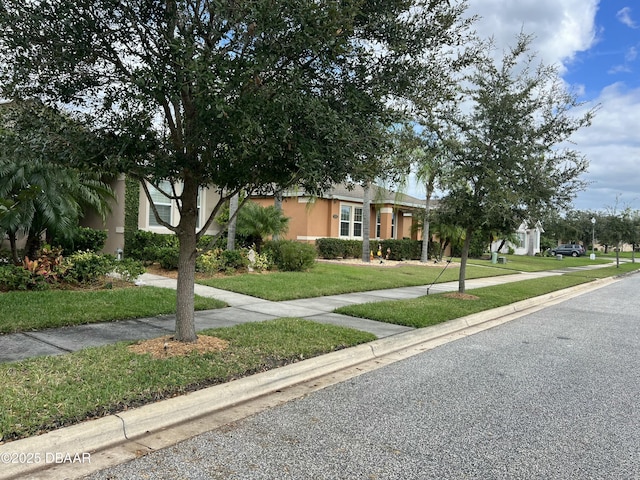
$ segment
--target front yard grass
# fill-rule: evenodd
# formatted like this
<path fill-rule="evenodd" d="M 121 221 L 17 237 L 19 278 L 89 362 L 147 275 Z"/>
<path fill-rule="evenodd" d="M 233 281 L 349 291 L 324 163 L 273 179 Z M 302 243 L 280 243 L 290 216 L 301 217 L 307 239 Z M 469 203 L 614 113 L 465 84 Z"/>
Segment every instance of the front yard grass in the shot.
<path fill-rule="evenodd" d="M 459 272 L 458 266 L 451 265 L 444 271 L 445 263 L 434 266 L 426 266 L 412 265 L 392 267 L 360 266 L 318 263 L 307 272 L 276 272 L 265 274 L 244 274 L 235 276 L 197 280 L 201 284 L 273 301 L 280 301 L 373 290 L 430 284 L 441 274 L 438 283 L 457 280 Z M 479 267 L 471 266 L 467 268 L 466 279 L 486 277 L 516 273 L 488 266 Z"/>
<path fill-rule="evenodd" d="M 605 267 L 595 270 L 575 272 L 561 275 L 528 280 L 489 287 L 468 290 L 467 293 L 479 297 L 474 300 L 452 298 L 445 293 L 429 295 L 413 299 L 370 303 L 337 308 L 335 312 L 347 315 L 417 328 L 426 327 L 457 318 L 506 305 L 601 278 L 628 273 L 640 269 L 640 264 L 629 263 L 619 267 Z"/>
<path fill-rule="evenodd" d="M 130 352 L 127 347 L 134 342 L 123 342 L 112 345 L 88 349 L 60 356 L 39 357 L 19 362 L 0 364 L 0 441 L 9 441 L 34 435 L 89 419 L 96 418 L 198 389 L 340 349 L 374 340 L 374 335 L 347 328 L 321 324 L 299 319 L 285 318 L 271 321 L 203 331 L 198 335 L 210 335 L 229 341 L 228 349 L 211 353 L 161 359 L 154 359 L 148 354 L 140 355 Z"/>
<path fill-rule="evenodd" d="M 176 292 L 168 289 L 146 286 L 107 290 L 57 290 L 14 292 L 0 293 L 0 334 L 82 324 L 137 318 L 151 317 L 155 315 L 176 313 Z M 226 307 L 224 302 L 214 299 L 196 296 L 195 300 L 196 310 L 205 310 Z"/>
<path fill-rule="evenodd" d="M 468 265 L 483 265 L 506 270 L 515 270 L 523 272 L 535 272 L 549 270 L 563 269 L 563 268 L 584 266 L 596 264 L 604 264 L 611 263 L 611 259 L 598 257 L 596 260 L 590 260 L 589 256 L 575 257 L 577 258 L 564 256 L 562 260 L 558 260 L 554 257 L 541 257 L 521 255 L 510 255 L 500 254 L 499 256 L 507 257 L 507 264 L 492 264 L 490 260 L 478 259 L 468 259 Z"/>

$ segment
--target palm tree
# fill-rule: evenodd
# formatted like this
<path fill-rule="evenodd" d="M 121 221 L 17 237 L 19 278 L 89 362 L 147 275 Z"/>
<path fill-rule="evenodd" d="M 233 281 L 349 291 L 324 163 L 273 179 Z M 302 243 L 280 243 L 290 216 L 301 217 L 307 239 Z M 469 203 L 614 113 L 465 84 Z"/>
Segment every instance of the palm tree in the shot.
<path fill-rule="evenodd" d="M 248 202 L 239 210 L 236 230 L 238 234 L 244 236 L 251 242 L 255 244 L 258 254 L 261 250 L 261 245 L 268 236 L 273 235 L 279 235 L 286 232 L 288 227 L 289 218 L 284 216 L 281 211 L 277 210 L 274 205 L 263 207 L 254 202 Z"/>
<path fill-rule="evenodd" d="M 21 234 L 27 236 L 26 254 L 32 258 L 39 249 L 43 232 L 60 236 L 68 236 L 77 224 L 78 220 L 87 209 L 93 209 L 104 216 L 108 209 L 108 199 L 113 197 L 113 193 L 97 171 L 83 172 L 71 166 L 81 158 L 98 158 L 97 138 L 86 126 L 59 112 L 54 108 L 34 100 L 9 102 L 0 105 L 0 200 L 11 207 L 5 209 L 0 217 L 0 232 L 8 235 L 14 262 L 21 263 L 16 246 L 17 235 Z"/>
<path fill-rule="evenodd" d="M 41 245 L 41 238 L 45 232 L 65 237 L 71 233 L 86 210 L 92 209 L 104 216 L 108 210 L 108 199 L 114 197 L 110 187 L 100 179 L 97 173 L 84 173 L 72 168 L 65 168 L 52 164 L 48 164 L 38 161 L 12 161 L 3 157 L 0 161 L 0 198 L 20 200 L 0 217 L 0 231 L 4 231 L 9 237 L 13 261 L 21 264 L 17 251 L 16 239 L 19 234 L 27 236 L 25 255 L 33 258 Z"/>

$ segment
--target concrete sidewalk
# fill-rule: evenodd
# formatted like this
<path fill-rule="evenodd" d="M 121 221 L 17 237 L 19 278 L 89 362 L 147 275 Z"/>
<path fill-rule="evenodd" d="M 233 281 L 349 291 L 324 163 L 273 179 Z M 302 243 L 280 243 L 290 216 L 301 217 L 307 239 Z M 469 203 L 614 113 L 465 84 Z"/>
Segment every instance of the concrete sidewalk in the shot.
<path fill-rule="evenodd" d="M 337 307 L 364 303 L 416 298 L 427 294 L 457 291 L 458 282 L 449 282 L 426 286 L 405 287 L 278 302 L 274 302 L 197 284 L 194 292 L 199 295 L 218 299 L 227 303 L 229 308 L 195 312 L 196 331 L 200 331 L 211 328 L 226 327 L 249 322 L 256 322 L 285 317 L 298 317 L 318 322 L 344 326 L 372 333 L 380 339 L 413 330 L 413 328 L 331 313 Z M 4 335 L 0 335 L 0 363 L 22 360 L 37 356 L 63 354 L 89 347 L 100 346 L 122 341 L 141 340 L 170 334 L 175 331 L 175 315 L 164 315 L 149 318 L 83 325 Z M 600 268 L 609 264 L 584 266 L 543 272 L 523 273 L 467 280 L 466 287 L 472 289 L 561 274 L 571 271 Z M 140 279 L 144 285 L 176 289 L 176 279 L 145 273 Z"/>

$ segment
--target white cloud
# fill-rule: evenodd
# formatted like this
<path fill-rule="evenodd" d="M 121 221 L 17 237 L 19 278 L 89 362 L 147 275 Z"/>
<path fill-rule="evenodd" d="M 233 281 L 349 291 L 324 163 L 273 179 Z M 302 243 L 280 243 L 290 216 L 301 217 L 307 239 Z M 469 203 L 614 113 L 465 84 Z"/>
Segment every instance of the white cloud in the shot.
<path fill-rule="evenodd" d="M 640 89 L 626 89 L 624 84 L 618 83 L 605 88 L 594 103 L 598 103 L 602 106 L 594 119 L 592 126 L 577 133 L 573 138 L 579 150 L 586 155 L 590 162 L 590 169 L 585 179 L 592 182 L 588 189 L 579 196 L 576 202 L 576 208 L 581 209 L 601 210 L 614 205 L 617 196 L 620 196 L 621 207 L 629 206 L 634 209 L 640 209 L 640 138 L 637 133 L 637 127 L 640 123 Z"/>
<path fill-rule="evenodd" d="M 638 57 L 638 50 L 635 46 L 630 48 L 629 48 L 625 55 L 625 60 L 629 62 L 631 62 L 635 61 Z"/>
<path fill-rule="evenodd" d="M 629 27 L 634 29 L 638 28 L 638 24 L 631 18 L 631 8 L 625 7 L 617 12 L 616 17 L 620 22 Z"/>
<path fill-rule="evenodd" d="M 521 31 L 535 36 L 532 48 L 546 64 L 558 65 L 562 68 L 573 60 L 576 53 L 587 50 L 597 42 L 597 35 L 594 21 L 598 0 L 523 0 L 508 2 L 501 0 L 474 0 L 470 5 L 469 12 L 483 17 L 475 27 L 481 37 L 493 37 L 500 50 L 512 45 L 517 34 Z"/>

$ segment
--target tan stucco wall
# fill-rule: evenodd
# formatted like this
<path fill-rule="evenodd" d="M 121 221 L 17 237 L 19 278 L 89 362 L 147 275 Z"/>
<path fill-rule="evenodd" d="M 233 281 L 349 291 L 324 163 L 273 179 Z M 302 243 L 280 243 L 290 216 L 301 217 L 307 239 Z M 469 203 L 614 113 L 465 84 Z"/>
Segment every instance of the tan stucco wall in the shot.
<path fill-rule="evenodd" d="M 340 205 L 362 206 L 362 203 L 335 199 L 312 199 L 308 197 L 285 197 L 283 201 L 283 214 L 290 218 L 288 231 L 282 238 L 293 240 L 312 242 L 319 238 L 340 238 Z M 381 239 L 391 239 L 391 227 L 393 207 L 389 205 L 378 205 L 372 204 L 370 219 L 370 239 L 376 238 L 376 219 L 377 211 L 381 209 Z M 409 212 L 405 217 L 405 211 L 396 210 L 397 231 L 395 237 L 396 239 L 408 238 L 418 239 L 420 237 L 415 234 L 411 235 L 411 228 L 414 216 Z M 253 201 L 265 207 L 273 205 L 274 201 L 272 197 L 254 198 Z"/>
<path fill-rule="evenodd" d="M 116 255 L 116 249 L 124 249 L 124 228 L 125 208 L 124 204 L 125 200 L 125 179 L 124 175 L 120 175 L 117 179 L 113 180 L 110 185 L 114 192 L 115 198 L 109 201 L 110 212 L 104 221 L 100 216 L 94 213 L 89 213 L 84 217 L 80 223 L 81 226 L 88 227 L 98 230 L 106 230 L 108 235 L 103 252 Z"/>

